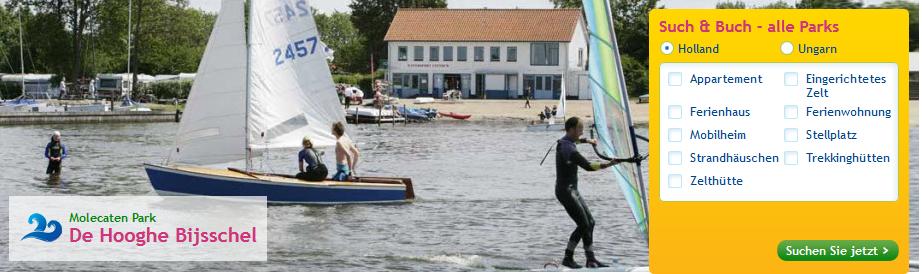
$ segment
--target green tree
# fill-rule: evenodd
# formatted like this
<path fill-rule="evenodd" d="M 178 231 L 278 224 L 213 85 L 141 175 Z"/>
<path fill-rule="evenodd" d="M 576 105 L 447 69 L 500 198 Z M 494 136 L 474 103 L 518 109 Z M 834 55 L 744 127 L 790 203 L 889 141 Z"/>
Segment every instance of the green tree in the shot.
<path fill-rule="evenodd" d="M 636 77 L 647 74 L 649 51 L 649 12 L 655 8 L 664 8 L 658 5 L 659 0 L 617 0 L 611 2 L 612 17 L 617 18 L 614 22 L 614 28 L 620 53 L 622 57 L 622 67 L 626 78 Z M 641 83 L 633 80 L 628 85 L 629 93 L 636 96 L 646 93 L 648 82 Z M 582 1 L 572 0 L 551 0 L 556 8 L 582 8 Z"/>
<path fill-rule="evenodd" d="M 746 4 L 744 2 L 740 1 L 724 1 L 722 2 L 718 2 L 715 7 L 717 9 L 744 9 L 746 8 Z"/>
<path fill-rule="evenodd" d="M 349 6 L 352 11 L 351 20 L 361 36 L 365 38 L 365 55 L 374 54 L 375 59 L 382 59 L 387 58 L 386 49 L 386 45 L 383 39 L 398 8 L 446 8 L 447 4 L 445 0 L 352 0 Z"/>
<path fill-rule="evenodd" d="M 775 2 L 771 3 L 758 7 L 758 8 L 767 9 L 788 9 L 795 8 L 786 2 L 780 0 Z"/>
<path fill-rule="evenodd" d="M 796 3 L 796 8 L 801 9 L 857 9 L 862 7 L 864 3 L 860 2 L 851 0 L 801 0 Z"/>
<path fill-rule="evenodd" d="M 919 5 L 918 3 L 901 0 L 894 1 L 890 1 L 882 3 L 879 5 L 869 7 L 872 8 L 895 9 L 906 9 L 909 14 L 909 47 L 910 51 L 918 51 L 919 45 Z"/>
<path fill-rule="evenodd" d="M 69 43 L 55 43 L 54 46 L 61 47 L 68 44 L 70 57 L 66 59 L 70 64 L 70 68 L 62 71 L 74 79 L 84 75 L 84 60 L 83 56 L 85 37 L 90 24 L 90 18 L 94 13 L 100 0 L 77 0 L 65 1 L 59 0 L 55 1 L 41 0 L 10 0 L 7 7 L 27 7 L 35 10 L 35 21 L 29 22 L 30 26 L 36 26 L 49 31 L 56 31 L 51 35 L 61 35 L 57 31 L 63 29 L 69 39 Z M 30 32 L 30 37 L 50 35 L 46 32 Z M 65 60 L 57 59 L 50 59 L 63 64 Z M 44 37 L 48 40 L 57 40 L 53 37 Z M 62 51 L 58 49 L 52 52 Z"/>
<path fill-rule="evenodd" d="M 360 36 L 357 30 L 352 23 L 350 14 L 341 12 L 334 12 L 328 15 L 313 10 L 315 19 L 322 41 L 329 47 L 335 51 L 333 63 L 335 73 L 349 72 L 350 73 L 363 72 L 368 64 L 366 55 L 364 52 L 364 38 Z"/>

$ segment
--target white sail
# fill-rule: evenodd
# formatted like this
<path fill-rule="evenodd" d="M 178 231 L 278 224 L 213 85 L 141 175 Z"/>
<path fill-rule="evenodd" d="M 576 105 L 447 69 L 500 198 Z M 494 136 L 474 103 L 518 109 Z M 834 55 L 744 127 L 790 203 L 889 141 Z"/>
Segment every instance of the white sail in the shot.
<path fill-rule="evenodd" d="M 171 160 L 179 163 L 204 165 L 228 162 L 245 159 L 246 63 L 246 45 L 244 23 L 244 7 L 243 0 L 224 0 L 197 72 L 180 125 L 175 148 L 171 153 Z"/>
<path fill-rule="evenodd" d="M 565 118 L 566 116 L 566 94 L 567 94 L 565 81 L 563 82 L 561 86 L 561 92 L 558 104 L 556 115 L 557 118 Z"/>
<path fill-rule="evenodd" d="M 345 114 L 339 103 L 326 58 L 309 4 L 306 0 L 250 1 L 249 23 L 250 51 L 250 82 L 248 130 L 250 135 L 249 147 L 253 149 L 263 149 L 299 147 L 304 136 L 311 136 L 314 146 L 330 146 L 336 144 L 330 130 L 333 122 L 345 122 Z"/>

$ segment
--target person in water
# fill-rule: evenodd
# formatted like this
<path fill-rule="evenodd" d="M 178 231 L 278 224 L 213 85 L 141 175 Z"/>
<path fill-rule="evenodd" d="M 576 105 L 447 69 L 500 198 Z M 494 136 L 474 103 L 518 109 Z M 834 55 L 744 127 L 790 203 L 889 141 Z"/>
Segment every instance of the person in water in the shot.
<path fill-rule="evenodd" d="M 305 136 L 302 141 L 303 149 L 298 153 L 299 171 L 300 171 L 296 176 L 298 179 L 310 181 L 323 181 L 326 177 L 328 173 L 327 167 L 323 164 L 321 155 L 314 149 L 311 139 L 309 137 Z M 307 165 L 305 168 L 305 162 Z"/>
<path fill-rule="evenodd" d="M 333 133 L 337 140 L 336 143 L 336 152 L 337 172 L 333 175 L 333 180 L 340 181 L 344 181 L 349 180 L 353 177 L 355 168 L 359 158 L 359 152 L 358 150 L 349 137 L 345 136 L 345 130 L 344 126 L 340 121 L 333 124 L 332 129 Z"/>
<path fill-rule="evenodd" d="M 67 157 L 67 151 L 65 146 L 61 142 L 61 133 L 58 131 L 54 131 L 50 141 L 46 146 L 44 153 L 44 155 L 49 161 L 46 171 L 46 174 L 53 175 L 59 175 L 61 172 L 61 166 L 63 159 Z"/>
<path fill-rule="evenodd" d="M 577 225 L 576 229 L 571 233 L 565 252 L 565 257 L 560 264 L 572 268 L 582 268 L 573 259 L 575 247 L 582 241 L 586 256 L 586 262 L 585 266 L 591 268 L 608 267 L 596 259 L 593 249 L 593 231 L 595 222 L 586 204 L 579 193 L 577 186 L 578 179 L 577 172 L 579 167 L 587 171 L 596 171 L 610 167 L 625 161 L 621 159 L 615 159 L 609 162 L 591 163 L 578 152 L 576 145 L 581 143 L 598 144 L 595 139 L 581 139 L 583 132 L 583 126 L 581 120 L 577 117 L 571 117 L 565 121 L 566 135 L 558 140 L 556 147 L 556 179 L 555 196 L 565 209 L 567 213 Z"/>

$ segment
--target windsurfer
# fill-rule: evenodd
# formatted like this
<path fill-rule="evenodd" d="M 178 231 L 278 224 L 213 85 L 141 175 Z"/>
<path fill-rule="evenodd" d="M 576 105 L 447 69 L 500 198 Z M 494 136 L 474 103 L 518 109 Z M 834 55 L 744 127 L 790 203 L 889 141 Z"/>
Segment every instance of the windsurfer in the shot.
<path fill-rule="evenodd" d="M 349 137 L 345 136 L 345 130 L 344 126 L 340 121 L 333 124 L 332 129 L 333 133 L 337 140 L 336 143 L 336 151 L 337 171 L 332 178 L 337 181 L 345 181 L 351 179 L 354 174 L 355 167 L 357 164 L 359 157 L 359 152 L 357 148 L 353 143 Z"/>
<path fill-rule="evenodd" d="M 299 153 L 299 172 L 296 177 L 303 180 L 312 181 L 323 181 L 328 173 L 328 169 L 322 162 L 321 156 L 313 147 L 312 141 L 309 137 L 305 136 L 302 141 L 303 148 Z M 305 167 L 305 163 L 307 163 L 307 167 Z"/>
<path fill-rule="evenodd" d="M 583 133 L 583 125 L 578 117 L 570 117 L 565 123 L 566 135 L 556 142 L 556 171 L 557 175 L 555 191 L 556 197 L 576 224 L 577 228 L 571 233 L 565 252 L 565 256 L 561 264 L 572 269 L 582 267 L 574 262 L 573 255 L 576 247 L 582 239 L 586 257 L 586 267 L 592 268 L 607 267 L 596 259 L 592 246 L 592 236 L 595 222 L 585 202 L 581 197 L 577 187 L 578 179 L 577 172 L 579 167 L 589 171 L 595 171 L 607 168 L 625 161 L 624 159 L 616 159 L 606 162 L 591 163 L 578 152 L 576 144 L 583 143 L 598 144 L 595 139 L 579 139 Z"/>

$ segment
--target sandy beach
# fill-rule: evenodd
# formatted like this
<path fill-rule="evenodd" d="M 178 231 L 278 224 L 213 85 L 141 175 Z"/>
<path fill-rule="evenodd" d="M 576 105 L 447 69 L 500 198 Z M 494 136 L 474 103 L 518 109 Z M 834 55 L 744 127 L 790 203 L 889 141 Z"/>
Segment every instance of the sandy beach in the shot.
<path fill-rule="evenodd" d="M 531 103 L 532 108 L 524 108 L 524 100 L 486 100 L 476 99 L 464 100 L 459 103 L 442 103 L 438 102 L 429 104 L 414 104 L 412 99 L 401 99 L 400 103 L 412 107 L 430 107 L 438 109 L 441 112 L 453 112 L 472 115 L 471 120 L 487 121 L 500 120 L 516 120 L 527 121 L 538 120 L 538 113 L 543 110 L 544 106 L 552 107 L 557 105 L 558 100 L 532 100 Z M 592 104 L 591 100 L 567 100 L 567 117 L 576 116 L 590 118 L 592 117 Z M 632 115 L 636 124 L 647 124 L 649 121 L 649 104 L 637 104 L 636 99 L 632 99 L 631 106 Z"/>
<path fill-rule="evenodd" d="M 552 107 L 557 104 L 557 100 L 531 100 L 532 108 L 524 108 L 524 100 L 482 100 L 478 99 L 464 100 L 460 103 L 446 103 L 414 104 L 412 99 L 401 99 L 400 103 L 412 107 L 435 107 L 441 112 L 453 112 L 472 115 L 471 120 L 515 120 L 530 121 L 538 119 L 538 113 L 546 106 Z M 591 100 L 568 100 L 567 105 L 567 116 L 592 117 L 592 105 Z M 632 99 L 630 105 L 634 123 L 638 125 L 649 125 L 649 104 L 638 104 L 636 99 Z M 918 113 L 919 101 L 912 100 L 910 104 L 910 127 L 915 127 L 919 125 Z"/>

